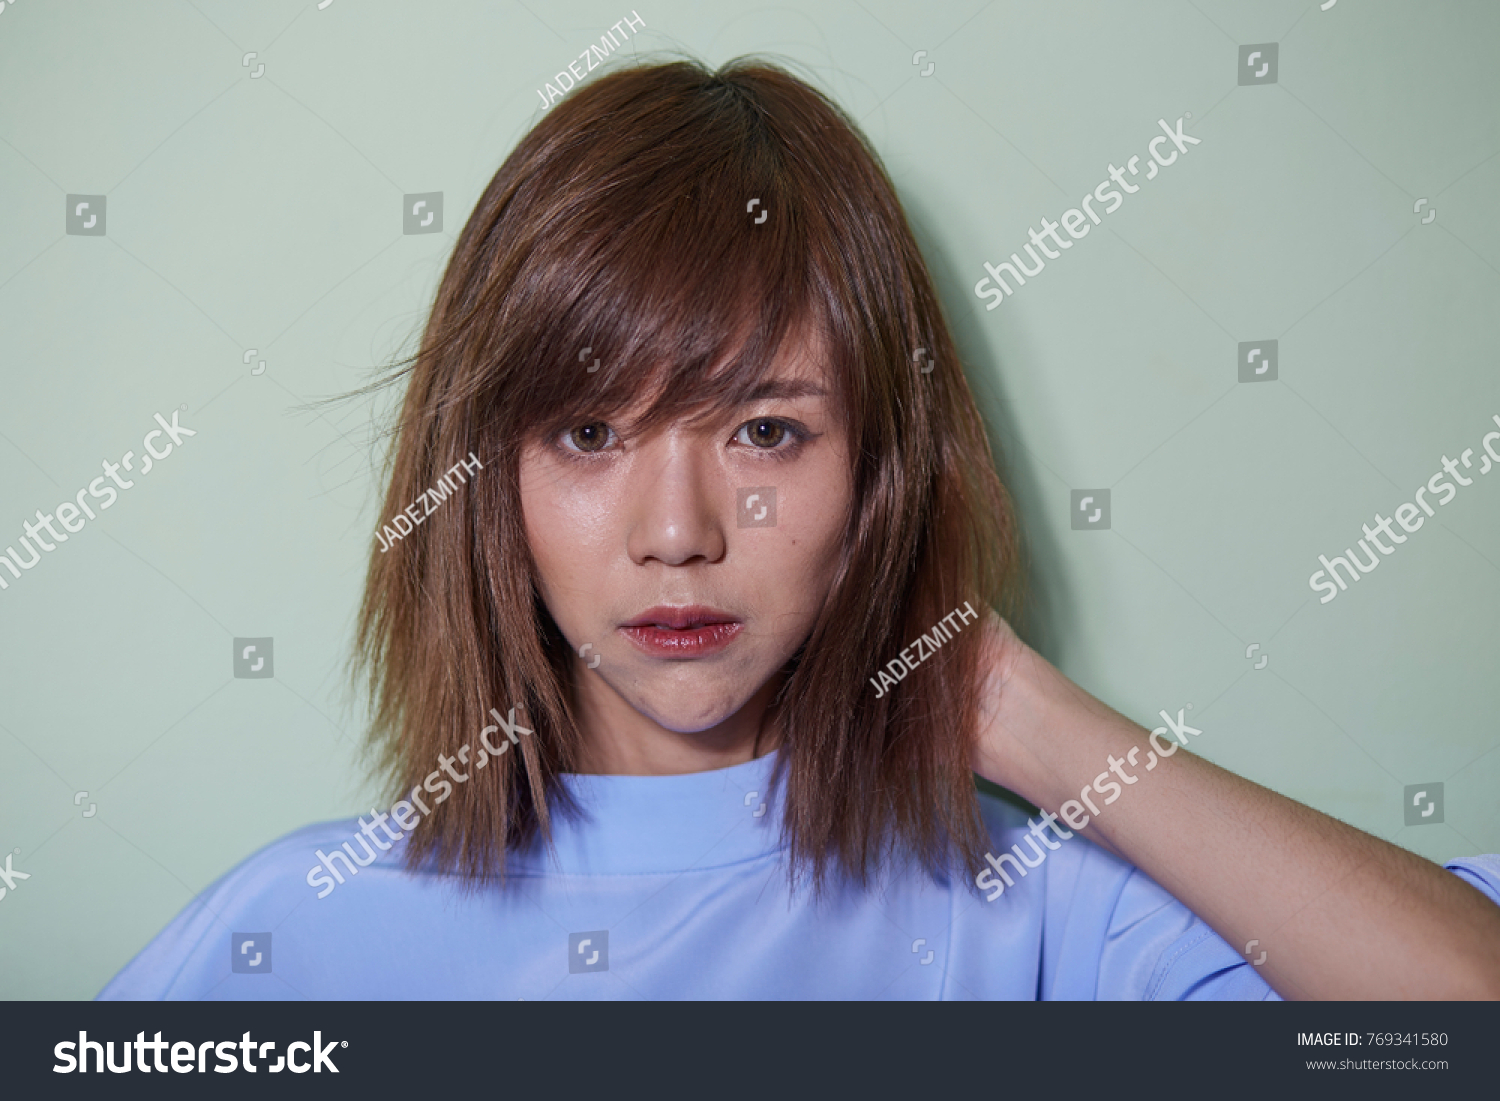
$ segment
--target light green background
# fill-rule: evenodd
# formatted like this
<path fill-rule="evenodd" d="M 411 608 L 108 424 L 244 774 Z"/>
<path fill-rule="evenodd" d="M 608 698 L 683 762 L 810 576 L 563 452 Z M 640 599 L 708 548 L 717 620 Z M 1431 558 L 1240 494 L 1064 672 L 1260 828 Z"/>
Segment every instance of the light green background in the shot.
<path fill-rule="evenodd" d="M 0 545 L 19 539 L 22 521 L 71 497 L 174 408 L 197 434 L 85 529 L 0 594 L 0 851 L 31 876 L 0 902 L 0 996 L 89 998 L 197 892 L 258 847 L 308 822 L 364 812 L 374 798 L 356 765 L 361 713 L 346 704 L 341 677 L 375 516 L 373 405 L 361 401 L 310 413 L 306 403 L 353 388 L 413 342 L 458 228 L 502 159 L 541 114 L 538 88 L 633 9 L 645 23 L 625 51 L 681 49 L 714 64 L 753 51 L 798 63 L 861 123 L 887 161 L 939 285 L 1022 513 L 1036 616 L 1028 637 L 1080 685 L 1148 727 L 1191 701 L 1198 753 L 1431 859 L 1500 850 L 1499 476 L 1479 478 L 1375 572 L 1325 607 L 1306 584 L 1320 553 L 1335 554 L 1488 429 L 1500 403 L 1495 334 L 1500 298 L 1500 4 L 1310 2 L 812 3 L 801 9 L 702 3 L 416 3 L 290 0 L 117 3 L 20 0 L 0 16 Z M 1172 120 L 1190 112 L 1191 150 L 1000 308 L 988 313 L 970 288 L 1044 217 L 1056 218 Z M 232 637 L 274 636 L 275 679 L 233 679 Z M 403 236 L 402 193 L 443 191 L 445 233 Z M 1238 384 L 1237 342 L 1279 339 L 1279 381 Z M 107 194 L 107 236 L 64 235 L 66 194 Z M 1110 487 L 1112 530 L 1071 531 L 1069 490 Z M 1404 827 L 1403 785 L 1443 782 L 1445 823 Z M 1279 42 L 1278 83 L 1237 86 L 1239 44 Z M 254 377 L 241 357 L 253 347 L 268 368 Z"/>

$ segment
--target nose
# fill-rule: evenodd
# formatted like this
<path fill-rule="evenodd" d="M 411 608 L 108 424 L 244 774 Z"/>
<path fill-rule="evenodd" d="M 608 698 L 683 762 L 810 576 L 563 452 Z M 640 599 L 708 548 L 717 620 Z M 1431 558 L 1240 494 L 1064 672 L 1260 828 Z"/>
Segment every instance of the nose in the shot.
<path fill-rule="evenodd" d="M 635 564 L 644 565 L 652 559 L 673 567 L 701 560 L 709 564 L 722 560 L 726 550 L 722 498 L 727 489 L 712 456 L 707 453 L 709 441 L 681 433 L 662 433 L 642 444 L 639 462 L 633 464 L 624 491 L 627 498 L 623 503 L 632 518 L 626 548 Z"/>

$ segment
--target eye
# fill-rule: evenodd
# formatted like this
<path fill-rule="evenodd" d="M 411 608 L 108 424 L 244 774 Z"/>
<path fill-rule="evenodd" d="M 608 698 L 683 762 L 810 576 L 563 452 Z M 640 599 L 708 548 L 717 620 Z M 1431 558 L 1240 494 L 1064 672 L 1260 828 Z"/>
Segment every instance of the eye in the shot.
<path fill-rule="evenodd" d="M 602 422 L 592 422 L 564 431 L 559 438 L 567 449 L 585 454 L 595 453 L 605 448 L 613 435 L 613 430 Z"/>
<path fill-rule="evenodd" d="M 774 417 L 761 417 L 746 422 L 736 431 L 733 442 L 780 457 L 793 455 L 812 435 L 796 422 Z M 563 431 L 556 437 L 556 446 L 567 454 L 575 457 L 601 454 L 618 440 L 614 430 L 604 422 L 588 422 Z"/>
<path fill-rule="evenodd" d="M 768 451 L 780 450 L 787 451 L 793 450 L 807 437 L 793 423 L 777 418 L 763 417 L 744 423 L 736 433 L 735 439 L 739 440 L 742 434 L 748 434 L 743 442 L 757 449 Z M 794 442 L 788 447 L 777 447 L 789 436 Z"/>

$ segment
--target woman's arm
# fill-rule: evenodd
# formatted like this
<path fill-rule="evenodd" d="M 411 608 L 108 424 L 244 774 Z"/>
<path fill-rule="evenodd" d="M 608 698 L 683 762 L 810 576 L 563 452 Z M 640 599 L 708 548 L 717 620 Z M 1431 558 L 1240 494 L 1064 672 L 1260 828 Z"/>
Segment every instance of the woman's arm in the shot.
<path fill-rule="evenodd" d="M 1500 999 L 1500 906 L 1442 867 L 1220 768 L 1182 748 L 1164 760 L 1152 750 L 1147 731 L 1082 690 L 1023 642 L 1001 618 L 988 613 L 985 685 L 974 771 L 1055 814 L 1103 772 L 1122 789 L 1109 805 L 1092 787 L 1088 793 L 1099 814 L 1089 814 L 1082 835 L 1112 850 L 1146 873 L 1238 949 L 1258 940 L 1253 956 L 1268 953 L 1260 970 L 1272 987 L 1286 998 L 1353 999 Z"/>

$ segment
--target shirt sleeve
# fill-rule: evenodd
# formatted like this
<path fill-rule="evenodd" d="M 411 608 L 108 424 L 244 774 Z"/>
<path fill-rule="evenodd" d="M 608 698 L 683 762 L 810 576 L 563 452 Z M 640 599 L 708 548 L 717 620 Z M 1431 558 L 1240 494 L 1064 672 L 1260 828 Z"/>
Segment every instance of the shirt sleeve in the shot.
<path fill-rule="evenodd" d="M 1098 999 L 1188 1000 L 1223 999 L 1282 1000 L 1256 970 L 1269 956 L 1265 947 L 1252 940 L 1240 952 L 1228 944 L 1205 923 L 1138 869 L 1130 866 L 1122 883 L 1099 950 Z M 1483 855 L 1450 860 L 1444 867 L 1475 887 L 1500 906 L 1500 855 Z M 1089 856 L 1110 857 L 1096 847 Z"/>
<path fill-rule="evenodd" d="M 212 984 L 207 975 L 207 943 L 222 924 L 201 895 L 186 907 L 98 993 L 95 1000 L 163 1000 L 176 996 L 200 997 Z M 216 883 L 207 894 L 217 894 L 220 884 Z M 224 932 L 227 946 L 227 928 Z"/>
<path fill-rule="evenodd" d="M 1249 957 L 1231 947 L 1203 921 L 1138 868 L 1090 842 L 1065 845 L 1073 859 L 1059 860 L 1048 880 L 1048 933 L 1043 939 L 1041 996 L 1050 999 L 1145 1000 L 1282 1000 L 1260 975 L 1260 945 L 1252 945 Z"/>
<path fill-rule="evenodd" d="M 1099 959 L 1099 999 L 1182 1000 L 1282 1000 L 1257 970 L 1269 957 L 1263 946 L 1251 941 L 1243 953 L 1235 950 L 1209 926 L 1138 868 L 1131 867 L 1110 917 Z"/>
<path fill-rule="evenodd" d="M 1468 857 L 1456 858 L 1447 862 L 1444 867 L 1478 889 L 1493 902 L 1500 906 L 1500 855 L 1487 854 Z"/>
<path fill-rule="evenodd" d="M 351 822 L 317 823 L 281 838 L 247 858 L 191 900 L 96 996 L 96 1000 L 304 1000 L 307 996 L 287 978 L 305 974 L 316 980 L 329 954 L 322 939 L 306 937 L 306 953 L 297 953 L 297 944 L 274 943 L 285 920 L 311 897 L 302 872 L 311 851 L 320 846 L 336 850 L 338 838 L 352 834 Z M 234 934 L 253 936 L 258 951 L 280 949 L 274 968 L 267 974 L 234 974 Z M 348 907 L 360 896 L 348 890 L 327 905 L 327 927 L 337 926 L 334 907 Z"/>

